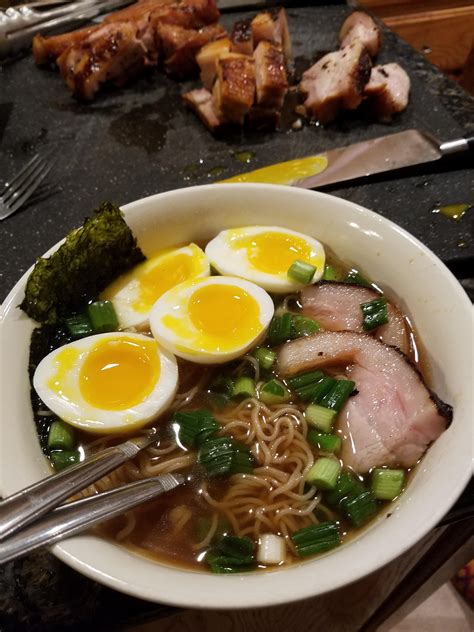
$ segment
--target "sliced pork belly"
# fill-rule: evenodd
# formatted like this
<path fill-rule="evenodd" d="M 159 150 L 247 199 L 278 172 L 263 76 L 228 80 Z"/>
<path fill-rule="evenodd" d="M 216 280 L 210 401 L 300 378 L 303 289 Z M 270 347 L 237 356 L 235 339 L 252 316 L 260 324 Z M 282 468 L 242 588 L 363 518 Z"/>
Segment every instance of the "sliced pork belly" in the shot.
<path fill-rule="evenodd" d="M 255 89 L 255 66 L 253 58 L 235 53 L 229 53 L 220 57 L 217 63 L 217 75 L 213 90 L 214 107 L 217 113 L 218 117 L 228 122 L 242 124 L 254 101 Z"/>
<path fill-rule="evenodd" d="M 433 395 L 425 385 L 421 376 L 402 353 L 369 335 L 350 332 L 323 332 L 310 337 L 297 339 L 282 346 L 278 355 L 278 371 L 283 377 L 314 368 L 337 367 L 344 370 L 348 378 L 355 382 L 357 394 L 349 398 L 339 415 L 339 429 L 344 437 L 341 457 L 345 464 L 360 474 L 368 472 L 371 468 L 383 465 L 409 467 L 414 466 L 421 457 L 430 443 L 442 433 L 452 417 L 452 409 Z"/>
<path fill-rule="evenodd" d="M 210 131 L 215 132 L 222 126 L 223 122 L 218 116 L 214 108 L 212 94 L 206 88 L 200 88 L 183 94 L 183 99 L 188 106 L 195 112 Z"/>
<path fill-rule="evenodd" d="M 176 0 L 142 0 L 141 2 L 137 2 L 118 11 L 111 13 L 104 18 L 104 23 L 117 22 L 131 22 L 149 15 L 153 10 L 168 5 L 176 4 Z"/>
<path fill-rule="evenodd" d="M 231 51 L 234 52 L 247 55 L 252 55 L 254 50 L 253 33 L 250 19 L 235 22 L 230 36 L 231 42 Z"/>
<path fill-rule="evenodd" d="M 167 24 L 158 24 L 157 28 L 157 32 L 162 44 L 163 51 L 165 56 L 165 67 L 168 72 L 176 77 L 183 78 L 189 77 L 197 73 L 199 67 L 196 60 L 196 56 L 198 52 L 203 46 L 212 41 L 226 35 L 224 28 L 218 24 L 209 25 L 197 30 L 183 28 L 177 25 Z"/>
<path fill-rule="evenodd" d="M 363 333 L 362 323 L 363 319 L 360 305 L 380 297 L 378 293 L 372 289 L 347 283 L 323 282 L 316 285 L 308 286 L 301 291 L 302 312 L 317 320 L 325 330 L 334 331 L 350 331 Z M 388 323 L 376 329 L 375 334 L 384 343 L 398 348 L 406 354 L 409 350 L 409 338 L 404 318 L 398 309 L 387 300 Z"/>
<path fill-rule="evenodd" d="M 76 45 L 70 46 L 57 60 L 60 71 L 68 87 L 76 98 L 87 101 L 92 99 L 102 84 L 109 81 L 113 81 L 119 85 L 142 70 L 148 62 L 148 52 L 141 38 L 137 36 L 137 26 L 133 23 L 120 22 L 103 24 L 99 29 L 95 30 Z"/>
<path fill-rule="evenodd" d="M 316 118 L 322 123 L 328 123 L 335 119 L 340 111 L 346 109 L 355 109 L 361 104 L 364 86 L 369 79 L 371 66 L 370 56 L 361 41 L 356 41 L 338 51 L 327 54 L 304 73 L 300 85 L 300 90 L 306 97 L 304 104 L 308 115 Z"/>
<path fill-rule="evenodd" d="M 38 66 L 45 65 L 55 60 L 68 48 L 73 44 L 77 44 L 83 40 L 94 31 L 101 27 L 98 25 L 94 25 L 70 32 L 48 37 L 44 37 L 39 34 L 34 36 L 32 44 L 35 61 Z"/>
<path fill-rule="evenodd" d="M 253 36 L 254 46 L 256 46 L 262 41 L 268 41 L 281 47 L 285 58 L 287 62 L 292 59 L 292 48 L 286 13 L 284 8 L 261 12 L 252 20 L 251 27 Z"/>
<path fill-rule="evenodd" d="M 375 58 L 380 51 L 382 37 L 380 28 L 372 17 L 368 13 L 361 11 L 354 11 L 344 22 L 339 33 L 339 43 L 342 48 L 358 40 L 365 46 L 371 57 Z"/>
<path fill-rule="evenodd" d="M 402 111 L 407 107 L 409 98 L 410 86 L 410 79 L 404 69 L 396 63 L 390 63 L 383 65 L 379 65 L 372 68 L 370 79 L 364 89 L 364 96 L 368 97 L 368 103 L 379 119 L 386 120 L 390 120 L 393 115 Z"/>
<path fill-rule="evenodd" d="M 258 105 L 267 108 L 281 108 L 283 104 L 285 96 L 288 90 L 288 84 L 283 55 L 281 48 L 267 41 L 261 41 L 258 45 L 253 55 L 255 62 L 256 90 L 256 101 Z"/>
<path fill-rule="evenodd" d="M 222 38 L 207 44 L 200 49 L 196 56 L 196 60 L 200 69 L 200 77 L 203 84 L 207 90 L 211 90 L 217 73 L 217 63 L 219 58 L 223 55 L 230 52 L 231 42 L 229 38 Z"/>

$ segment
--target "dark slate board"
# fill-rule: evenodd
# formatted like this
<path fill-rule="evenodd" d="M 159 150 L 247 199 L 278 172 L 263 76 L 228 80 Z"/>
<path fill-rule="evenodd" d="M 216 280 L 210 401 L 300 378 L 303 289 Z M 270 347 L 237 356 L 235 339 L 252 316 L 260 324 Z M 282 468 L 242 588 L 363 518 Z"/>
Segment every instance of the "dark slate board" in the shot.
<path fill-rule="evenodd" d="M 297 132 L 263 133 L 238 133 L 222 139 L 215 139 L 182 104 L 179 98 L 184 86 L 157 72 L 121 90 L 104 92 L 92 105 L 81 105 L 72 100 L 57 72 L 36 69 L 30 55 L 1 69 L 0 138 L 1 142 L 0 177 L 5 179 L 16 172 L 29 156 L 39 149 L 54 147 L 59 158 L 54 171 L 54 180 L 61 190 L 33 204 L 1 224 L 0 251 L 0 299 L 29 265 L 70 229 L 82 223 L 84 217 L 105 198 L 122 204 L 160 191 L 208 182 L 254 168 L 412 127 L 428 130 L 445 140 L 460 136 L 474 127 L 474 100 L 448 80 L 396 36 L 387 31 L 381 61 L 400 61 L 412 78 L 412 96 L 408 109 L 390 125 L 371 123 L 360 114 L 349 114 L 327 128 L 308 126 Z M 353 186 L 333 186 L 329 191 L 375 210 L 397 222 L 418 237 L 462 275 L 474 257 L 474 244 L 469 233 L 470 216 L 458 223 L 432 213 L 433 205 L 472 201 L 473 165 L 464 159 L 451 165 L 424 167 L 403 177 L 385 176 L 377 181 Z M 290 9 L 289 20 L 297 62 L 308 64 L 315 54 L 335 47 L 336 35 L 346 9 L 337 6 Z M 248 150 L 256 154 L 248 166 L 235 159 L 233 151 Z M 230 24 L 242 13 L 223 16 L 224 23 Z"/>

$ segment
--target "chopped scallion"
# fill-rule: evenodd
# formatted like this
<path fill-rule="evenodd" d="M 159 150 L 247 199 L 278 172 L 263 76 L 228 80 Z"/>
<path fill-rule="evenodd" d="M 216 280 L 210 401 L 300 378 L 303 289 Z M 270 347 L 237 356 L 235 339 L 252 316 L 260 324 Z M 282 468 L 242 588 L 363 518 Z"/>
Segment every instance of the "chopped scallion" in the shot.
<path fill-rule="evenodd" d="M 306 386 L 311 385 L 320 380 L 324 377 L 324 373 L 320 370 L 316 370 L 303 373 L 286 379 L 286 382 L 291 390 L 298 392 L 301 388 Z"/>
<path fill-rule="evenodd" d="M 365 287 L 370 287 L 371 283 L 356 269 L 353 269 L 349 271 L 344 280 L 347 283 L 364 286 Z"/>
<path fill-rule="evenodd" d="M 333 389 L 337 382 L 336 378 L 325 377 L 314 385 L 313 391 L 309 400 L 310 401 L 315 404 L 320 403 L 323 398 Z"/>
<path fill-rule="evenodd" d="M 50 450 L 65 450 L 72 451 L 75 445 L 75 433 L 73 427 L 60 420 L 56 420 L 51 424 L 48 436 L 48 446 Z"/>
<path fill-rule="evenodd" d="M 334 489 L 325 493 L 325 500 L 331 505 L 335 507 L 339 505 L 344 499 L 352 499 L 361 494 L 366 490 L 361 480 L 351 473 L 347 471 L 342 471 Z"/>
<path fill-rule="evenodd" d="M 333 434 L 322 433 L 315 429 L 311 429 L 308 433 L 307 438 L 308 442 L 324 452 L 336 453 L 339 452 L 342 446 L 342 440 L 340 436 Z"/>
<path fill-rule="evenodd" d="M 291 399 L 291 394 L 283 383 L 276 379 L 272 379 L 261 386 L 259 394 L 259 398 L 263 403 L 270 405 L 284 403 Z"/>
<path fill-rule="evenodd" d="M 308 336 L 318 332 L 320 329 L 320 325 L 314 320 L 310 318 L 298 314 L 294 314 L 292 320 L 292 338 L 295 338 L 303 336 Z"/>
<path fill-rule="evenodd" d="M 88 305 L 87 310 L 89 318 L 91 322 L 94 333 L 104 333 L 118 330 L 119 325 L 117 316 L 112 302 L 105 300 L 101 301 L 97 301 Z"/>
<path fill-rule="evenodd" d="M 301 529 L 292 534 L 291 538 L 295 546 L 300 557 L 306 557 L 332 549 L 340 544 L 340 536 L 338 526 L 336 522 L 324 522 L 317 525 L 311 525 Z"/>
<path fill-rule="evenodd" d="M 179 442 L 187 448 L 199 446 L 213 435 L 219 429 L 220 425 L 214 418 L 210 411 L 204 409 L 200 410 L 182 412 L 178 411 L 173 413 L 171 420 L 172 425 L 177 431 Z"/>
<path fill-rule="evenodd" d="M 206 554 L 205 560 L 213 572 L 218 574 L 251 571 L 255 566 L 254 544 L 249 538 L 245 537 L 241 538 L 236 536 L 228 535 L 223 535 Z"/>
<path fill-rule="evenodd" d="M 336 269 L 333 265 L 326 263 L 323 274 L 322 279 L 322 280 L 327 281 L 341 281 L 342 279 L 341 273 Z"/>
<path fill-rule="evenodd" d="M 253 471 L 252 458 L 247 448 L 228 437 L 218 437 L 206 440 L 200 447 L 198 453 L 198 463 L 204 467 L 210 476 L 221 475 L 228 475 L 236 473 L 249 473 Z"/>
<path fill-rule="evenodd" d="M 87 315 L 83 314 L 79 314 L 66 318 L 64 322 L 69 333 L 74 339 L 79 339 L 88 336 L 92 335 L 94 332 L 92 325 Z"/>
<path fill-rule="evenodd" d="M 349 380 L 337 380 L 332 389 L 322 397 L 319 401 L 321 405 L 336 411 L 340 411 L 351 393 L 354 389 L 355 383 Z"/>
<path fill-rule="evenodd" d="M 372 491 L 366 491 L 351 499 L 346 499 L 342 501 L 341 506 L 351 522 L 355 527 L 359 527 L 366 523 L 377 511 L 377 501 Z"/>
<path fill-rule="evenodd" d="M 287 274 L 291 279 L 295 280 L 300 283 L 305 284 L 310 284 L 313 278 L 316 271 L 316 267 L 304 261 L 300 260 L 295 260 L 292 264 L 288 270 Z"/>
<path fill-rule="evenodd" d="M 305 476 L 305 481 L 317 487 L 317 489 L 326 490 L 334 489 L 336 485 L 341 468 L 340 462 L 337 460 L 332 458 L 322 457 L 317 460 Z"/>
<path fill-rule="evenodd" d="M 283 313 L 274 315 L 270 324 L 267 336 L 268 343 L 272 346 L 281 344 L 292 338 L 292 314 L 288 311 Z"/>
<path fill-rule="evenodd" d="M 309 404 L 305 411 L 305 417 L 308 423 L 324 433 L 330 433 L 337 413 L 338 412 L 316 404 Z"/>
<path fill-rule="evenodd" d="M 55 471 L 60 471 L 74 464 L 79 463 L 80 459 L 80 454 L 78 450 L 55 450 L 50 453 L 50 457 L 54 467 Z"/>
<path fill-rule="evenodd" d="M 273 367 L 276 359 L 276 354 L 273 350 L 263 347 L 258 347 L 253 353 L 254 357 L 258 360 L 259 364 L 262 369 L 269 370 Z"/>
<path fill-rule="evenodd" d="M 364 331 L 370 331 L 382 325 L 387 324 L 389 320 L 387 304 L 385 297 L 380 297 L 368 302 L 360 304 L 363 319 L 362 324 Z"/>
<path fill-rule="evenodd" d="M 388 500 L 390 501 L 397 497 L 401 492 L 403 487 L 405 476 L 405 471 L 401 469 L 395 469 L 375 468 L 372 473 L 371 488 L 376 498 L 380 500 Z"/>
<path fill-rule="evenodd" d="M 232 397 L 236 398 L 237 397 L 242 398 L 255 397 L 256 395 L 255 381 L 249 377 L 240 377 L 235 380 L 233 387 Z"/>

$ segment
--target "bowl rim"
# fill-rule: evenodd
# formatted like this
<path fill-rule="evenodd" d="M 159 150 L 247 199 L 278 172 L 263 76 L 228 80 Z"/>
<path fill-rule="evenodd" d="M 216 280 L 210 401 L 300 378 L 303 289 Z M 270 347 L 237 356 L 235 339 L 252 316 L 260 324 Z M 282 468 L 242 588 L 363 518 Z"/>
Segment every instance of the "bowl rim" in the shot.
<path fill-rule="evenodd" d="M 459 477 L 448 502 L 434 507 L 429 519 L 424 526 L 408 535 L 402 541 L 378 551 L 376 555 L 360 559 L 358 566 L 354 566 L 346 573 L 342 573 L 328 585 L 317 588 L 310 584 L 284 594 L 280 591 L 276 593 L 252 591 L 252 585 L 260 583 L 262 577 L 267 577 L 271 586 L 271 578 L 283 575 L 291 582 L 291 574 L 311 564 L 309 560 L 287 568 L 264 573 L 240 574 L 221 577 L 194 571 L 190 571 L 152 561 L 153 565 L 171 571 L 178 582 L 180 574 L 198 577 L 201 584 L 211 592 L 218 583 L 226 586 L 226 600 L 221 593 L 203 599 L 203 590 L 198 591 L 197 595 L 177 593 L 173 580 L 158 587 L 140 585 L 120 576 L 110 574 L 101 561 L 93 560 L 88 553 L 88 546 L 97 541 L 103 549 L 108 546 L 118 550 L 123 548 L 91 535 L 76 536 L 53 546 L 51 550 L 54 555 L 74 569 L 93 580 L 137 598 L 187 608 L 207 608 L 218 609 L 274 606 L 317 596 L 339 588 L 364 577 L 400 556 L 424 537 L 438 522 L 460 495 L 471 476 L 472 472 L 467 467 L 463 477 Z M 373 211 L 353 202 L 318 191 L 311 191 L 280 185 L 245 183 L 219 184 L 218 190 L 239 187 L 258 190 L 286 191 L 291 188 L 295 195 L 316 196 L 323 200 L 333 200 L 360 216 L 382 224 L 421 251 L 427 258 L 450 282 L 463 309 L 473 310 L 470 301 L 459 282 L 440 259 L 420 241 L 397 224 Z M 140 205 L 152 203 L 154 199 L 166 200 L 167 197 L 199 195 L 200 191 L 216 190 L 215 183 L 173 190 L 148 196 L 126 204 L 121 207 L 125 214 L 134 212 Z M 0 317 L 0 329 L 17 293 L 22 290 L 33 266 L 20 277 L 3 302 Z M 148 557 L 138 555 L 127 550 L 127 554 L 121 557 L 125 560 L 127 555 L 137 559 L 149 561 Z M 356 548 L 359 537 L 352 541 L 336 550 L 343 551 L 349 547 Z M 49 249 L 44 256 L 49 256 L 62 244 L 63 239 Z M 0 489 L 5 489 L 5 479 L 0 466 Z M 248 583 L 249 587 L 239 595 L 239 589 L 243 589 L 243 582 Z M 366 534 L 380 520 L 376 520 L 366 530 Z M 4 425 L 0 418 L 0 434 Z M 328 557 L 324 554 L 319 560 Z"/>

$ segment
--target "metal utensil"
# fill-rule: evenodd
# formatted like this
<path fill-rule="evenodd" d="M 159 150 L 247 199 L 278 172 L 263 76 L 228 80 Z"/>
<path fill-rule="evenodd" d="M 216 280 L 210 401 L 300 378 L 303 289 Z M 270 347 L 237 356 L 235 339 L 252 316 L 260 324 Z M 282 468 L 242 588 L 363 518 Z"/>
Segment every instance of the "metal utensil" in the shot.
<path fill-rule="evenodd" d="M 308 189 L 318 188 L 330 184 L 347 181 L 380 173 L 438 160 L 448 155 L 470 151 L 474 153 L 474 137 L 462 138 L 442 143 L 428 133 L 414 129 L 372 139 L 343 147 L 332 149 L 320 154 L 273 165 L 227 179 L 226 182 L 272 182 L 272 169 L 278 170 L 278 183 L 291 185 Z M 314 173 L 301 177 L 301 166 L 306 167 L 311 159 L 315 161 Z M 288 177 L 285 181 L 285 172 Z"/>
<path fill-rule="evenodd" d="M 62 539 L 75 534 L 102 521 L 118 516 L 138 505 L 171 490 L 185 482 L 187 478 L 179 474 L 167 474 L 139 481 L 90 497 L 62 505 L 47 515 L 0 544 L 0 564 L 16 559 L 40 547 L 52 544 Z"/>
<path fill-rule="evenodd" d="M 119 445 L 110 447 L 59 473 L 48 477 L 6 498 L 0 502 L 0 541 L 32 522 L 60 503 L 99 479 L 132 458 L 151 443 L 157 442 L 158 438 L 156 430 L 150 430 L 146 435 L 129 440 Z"/>
<path fill-rule="evenodd" d="M 50 160 L 50 155 L 43 156 L 36 154 L 11 181 L 6 183 L 4 188 L 0 195 L 0 220 L 7 218 L 18 210 L 33 194 L 52 169 L 52 164 Z"/>

